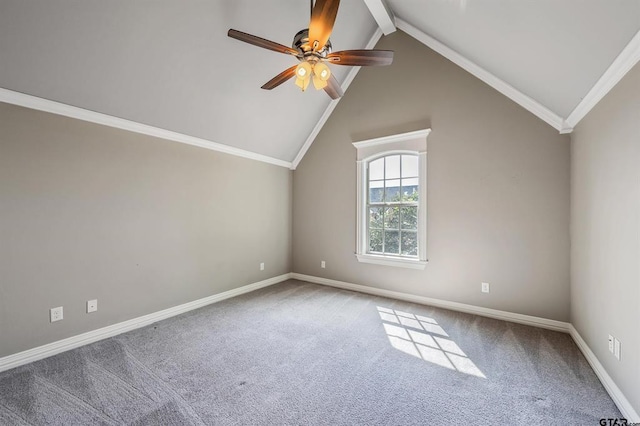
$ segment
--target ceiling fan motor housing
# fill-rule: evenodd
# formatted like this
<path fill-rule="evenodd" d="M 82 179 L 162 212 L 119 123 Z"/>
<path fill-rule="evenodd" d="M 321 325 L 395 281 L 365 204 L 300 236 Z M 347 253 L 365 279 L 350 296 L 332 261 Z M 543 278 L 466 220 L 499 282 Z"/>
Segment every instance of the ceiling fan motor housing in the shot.
<path fill-rule="evenodd" d="M 299 31 L 294 37 L 292 47 L 300 52 L 308 61 L 312 57 L 319 59 L 324 59 L 330 52 L 331 54 L 332 46 L 330 40 L 328 40 L 324 47 L 320 50 L 314 52 L 309 44 L 309 32 L 308 28 Z"/>

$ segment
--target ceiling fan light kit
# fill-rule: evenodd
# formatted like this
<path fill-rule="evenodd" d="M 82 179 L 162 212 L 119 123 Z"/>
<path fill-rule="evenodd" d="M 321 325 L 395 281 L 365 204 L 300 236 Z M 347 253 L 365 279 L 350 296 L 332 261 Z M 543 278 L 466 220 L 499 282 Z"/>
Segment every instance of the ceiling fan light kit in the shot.
<path fill-rule="evenodd" d="M 291 48 L 260 37 L 232 29 L 227 32 L 229 37 L 260 47 L 296 57 L 300 63 L 289 68 L 276 76 L 261 87 L 266 90 L 270 90 L 296 76 L 295 83 L 302 91 L 306 90 L 311 82 L 317 90 L 324 90 L 333 100 L 343 96 L 342 88 L 333 75 L 327 63 L 346 66 L 377 66 L 390 65 L 393 60 L 393 51 L 379 50 L 347 50 L 332 53 L 332 46 L 329 38 L 333 29 L 340 1 L 336 0 L 317 0 L 314 6 L 312 0 L 311 17 L 308 29 L 303 29 L 295 35 Z"/>
<path fill-rule="evenodd" d="M 296 80 L 295 84 L 303 90 L 304 92 L 308 86 L 310 81 L 313 81 L 314 87 L 318 90 L 324 89 L 328 85 L 328 81 L 331 76 L 331 72 L 328 66 L 321 62 L 312 63 L 312 62 L 302 61 L 296 68 Z"/>

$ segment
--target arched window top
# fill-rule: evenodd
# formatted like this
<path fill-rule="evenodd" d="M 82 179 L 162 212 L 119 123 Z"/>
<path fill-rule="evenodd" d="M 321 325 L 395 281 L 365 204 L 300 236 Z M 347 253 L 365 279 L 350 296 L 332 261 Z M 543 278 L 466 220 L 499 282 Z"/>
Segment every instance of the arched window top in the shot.
<path fill-rule="evenodd" d="M 361 160 L 365 161 L 370 163 L 380 158 L 395 155 L 412 155 L 416 156 L 420 153 L 418 151 L 410 150 L 389 150 L 385 151 L 377 152 Z"/>
<path fill-rule="evenodd" d="M 367 162 L 368 202 L 373 203 L 383 202 L 388 203 L 408 201 L 418 201 L 419 193 L 419 158 L 417 153 L 388 153 L 376 156 Z"/>

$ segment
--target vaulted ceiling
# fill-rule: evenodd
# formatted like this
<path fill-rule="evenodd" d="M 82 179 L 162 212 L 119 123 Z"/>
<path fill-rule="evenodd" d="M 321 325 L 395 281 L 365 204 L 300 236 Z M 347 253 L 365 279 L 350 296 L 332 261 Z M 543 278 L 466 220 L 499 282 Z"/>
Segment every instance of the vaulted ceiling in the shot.
<path fill-rule="evenodd" d="M 296 59 L 227 38 L 227 29 L 234 28 L 290 46 L 294 33 L 308 26 L 309 4 L 308 0 L 165 0 L 143 1 L 117 0 L 1 0 L 0 5 L 0 89 L 0 101 L 18 102 L 15 95 L 24 94 L 170 131 L 206 143 L 220 144 L 236 151 L 261 154 L 283 165 L 298 161 L 336 104 L 322 91 L 309 90 L 303 94 L 291 81 L 270 92 L 259 87 L 284 69 L 294 64 Z M 560 130 L 585 97 L 593 96 L 594 87 L 623 51 L 640 43 L 640 0 L 387 0 L 388 17 L 400 28 L 466 68 L 534 112 Z M 382 34 L 374 15 L 380 19 L 382 0 L 343 0 L 331 39 L 335 50 L 371 47 Z M 333 66 L 334 74 L 346 89 L 358 69 Z"/>

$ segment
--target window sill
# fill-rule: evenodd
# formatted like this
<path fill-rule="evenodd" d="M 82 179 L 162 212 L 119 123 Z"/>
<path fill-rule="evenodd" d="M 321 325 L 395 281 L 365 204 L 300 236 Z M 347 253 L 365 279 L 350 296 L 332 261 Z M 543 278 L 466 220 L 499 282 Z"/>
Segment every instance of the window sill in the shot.
<path fill-rule="evenodd" d="M 398 267 L 413 269 L 424 270 L 428 262 L 416 259 L 412 259 L 393 257 L 389 256 L 365 254 L 355 254 L 359 262 L 364 263 Z"/>

